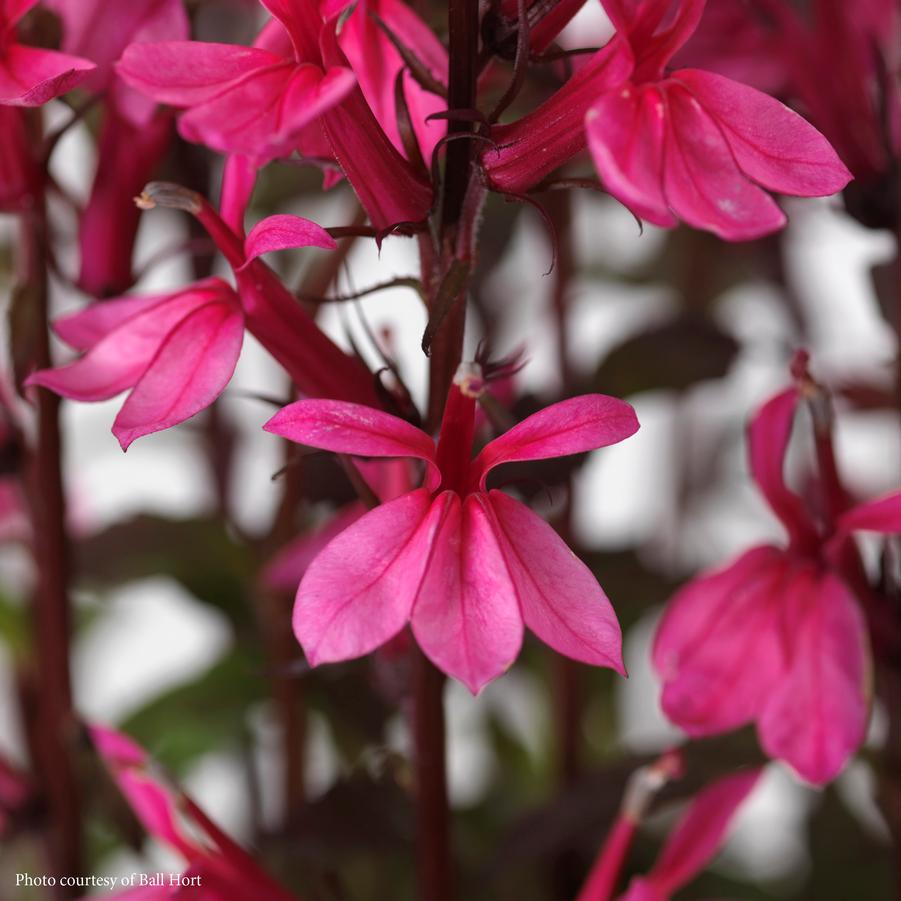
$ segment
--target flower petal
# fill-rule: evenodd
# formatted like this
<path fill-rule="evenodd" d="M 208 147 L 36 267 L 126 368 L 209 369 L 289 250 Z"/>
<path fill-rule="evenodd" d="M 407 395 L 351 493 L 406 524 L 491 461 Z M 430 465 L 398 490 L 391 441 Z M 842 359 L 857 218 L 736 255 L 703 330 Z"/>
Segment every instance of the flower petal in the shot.
<path fill-rule="evenodd" d="M 88 60 L 54 51 L 16 44 L 9 44 L 0 56 L 0 103 L 6 105 L 32 107 L 39 106 L 79 85 L 95 69 L 95 65 Z"/>
<path fill-rule="evenodd" d="M 756 718 L 788 666 L 779 616 L 788 562 L 783 552 L 766 546 L 749 551 L 729 567 L 693 580 L 672 598 L 658 627 L 653 646 L 653 663 L 664 684 L 660 704 L 667 717 L 692 736 L 715 734 L 732 729 Z"/>
<path fill-rule="evenodd" d="M 90 348 L 84 357 L 69 365 L 35 372 L 25 382 L 30 385 L 41 385 L 66 397 L 83 401 L 92 401 L 108 399 L 134 385 L 155 356 L 166 335 L 183 319 L 206 304 L 226 302 L 237 306 L 238 300 L 230 286 L 221 279 L 210 277 L 176 293 L 148 298 L 136 297 L 95 303 L 82 312 L 63 320 L 60 333 L 64 340 L 73 339 L 74 346 Z"/>
<path fill-rule="evenodd" d="M 869 713 L 871 678 L 868 640 L 865 621 L 856 599 L 838 577 L 828 573 L 818 578 L 810 569 L 797 573 L 793 594 L 795 627 L 792 635 L 794 660 L 790 670 L 777 687 L 757 724 L 761 744 L 766 753 L 787 763 L 807 782 L 822 785 L 834 779 L 864 740 Z"/>
<path fill-rule="evenodd" d="M 848 511 L 840 517 L 837 526 L 838 531 L 846 533 L 853 531 L 871 531 L 889 534 L 901 534 L 901 491 L 888 496 L 857 506 Z"/>
<path fill-rule="evenodd" d="M 112 428 L 124 451 L 136 438 L 179 424 L 209 406 L 222 391 L 232 376 L 240 353 L 244 331 L 244 317 L 238 305 L 227 303 L 210 303 L 189 314 L 167 335 L 156 355 L 121 408 Z"/>
<path fill-rule="evenodd" d="M 827 196 L 842 190 L 853 177 L 824 136 L 802 117 L 769 95 L 720 75 L 699 70 L 687 69 L 674 73 L 674 78 L 688 89 L 710 115 L 716 118 L 739 167 L 744 173 L 763 187 L 786 194 L 800 196 Z"/>
<path fill-rule="evenodd" d="M 665 81 L 665 97 L 668 108 L 664 174 L 664 191 L 670 208 L 686 223 L 712 232 L 726 240 L 750 240 L 775 231 L 784 226 L 787 219 L 771 197 L 745 177 L 738 167 L 718 125 L 686 89 L 676 81 Z"/>
<path fill-rule="evenodd" d="M 279 214 L 267 217 L 256 224 L 246 238 L 244 245 L 246 260 L 244 265 L 263 254 L 284 249 L 312 246 L 331 250 L 336 248 L 336 243 L 326 230 L 313 221 L 294 215 Z"/>
<path fill-rule="evenodd" d="M 431 488 L 437 487 L 440 478 L 435 461 L 435 442 L 423 431 L 395 416 L 363 405 L 323 399 L 305 399 L 284 407 L 263 426 L 265 430 L 305 445 L 339 453 L 378 457 L 412 457 L 424 460 L 429 464 Z"/>
<path fill-rule="evenodd" d="M 665 106 L 659 92 L 653 87 L 641 89 L 628 85 L 621 89 L 603 94 L 587 114 L 586 121 L 589 148 L 605 189 L 639 217 L 659 226 L 672 227 L 678 222 L 669 209 L 663 191 L 663 164 L 665 121 Z"/>
<path fill-rule="evenodd" d="M 797 389 L 792 387 L 769 400 L 757 413 L 750 424 L 748 431 L 749 462 L 751 473 L 774 512 L 782 522 L 793 540 L 803 540 L 815 533 L 801 498 L 787 488 L 784 479 L 783 469 L 799 397 Z"/>
<path fill-rule="evenodd" d="M 487 683 L 508 669 L 518 654 L 522 642 L 523 623 L 515 590 L 492 524 L 491 512 L 486 510 L 486 498 L 470 494 L 461 508 L 456 495 L 435 539 L 430 560 L 412 612 L 412 627 L 420 647 L 438 668 L 462 682 L 475 694 Z"/>
<path fill-rule="evenodd" d="M 190 860 L 201 852 L 188 842 L 179 830 L 176 803 L 169 790 L 150 775 L 149 770 L 151 762 L 142 748 L 125 735 L 109 728 L 93 725 L 89 730 L 91 738 L 111 775 L 147 832 L 170 845 Z"/>
<path fill-rule="evenodd" d="M 187 139 L 224 152 L 245 154 L 259 165 L 276 157 L 290 155 L 300 132 L 323 112 L 339 102 L 354 87 L 354 78 L 348 69 L 334 68 L 324 75 L 317 66 L 281 62 L 277 65 L 259 69 L 227 87 L 222 93 L 192 108 L 179 119 L 179 131 Z"/>
<path fill-rule="evenodd" d="M 545 408 L 529 417 L 486 445 L 471 464 L 473 478 L 479 480 L 483 490 L 488 472 L 497 465 L 507 462 L 544 459 L 580 453 L 617 443 L 634 434 L 639 426 L 634 410 L 628 403 L 606 395 L 592 394 L 572 398 Z"/>
<path fill-rule="evenodd" d="M 762 773 L 761 767 L 742 771 L 718 780 L 699 793 L 673 830 L 650 875 L 650 880 L 661 889 L 666 897 L 686 884 L 710 862 L 719 850 L 738 809 L 757 785 Z"/>
<path fill-rule="evenodd" d="M 323 26 L 319 0 L 261 0 L 262 4 L 283 26 L 290 36 L 298 60 L 309 62 L 319 62 L 318 36 Z"/>
<path fill-rule="evenodd" d="M 293 616 L 294 631 L 311 665 L 354 658 L 364 655 L 392 638 L 407 622 L 427 564 L 435 537 L 451 503 L 451 493 L 445 492 L 433 502 L 427 489 L 419 489 L 369 512 L 333 540 L 308 568 L 298 589 Z"/>
<path fill-rule="evenodd" d="M 494 489 L 487 495 L 485 509 L 492 514 L 495 534 L 516 592 L 525 625 L 550 647 L 571 658 L 595 665 L 610 667 L 625 676 L 622 660 L 621 630 L 612 606 L 588 567 L 577 558 L 551 526 L 522 504 Z"/>
<path fill-rule="evenodd" d="M 53 329 L 64 342 L 76 350 L 86 351 L 101 341 L 107 334 L 124 325 L 127 321 L 172 297 L 171 293 L 142 296 L 128 296 L 115 299 L 94 302 L 76 313 L 67 315 L 54 321 Z"/>
<path fill-rule="evenodd" d="M 184 107 L 210 101 L 238 80 L 259 70 L 285 63 L 285 59 L 266 50 L 231 44 L 189 41 L 168 41 L 153 43 L 135 43 L 127 47 L 116 66 L 116 71 L 126 82 L 159 102 Z"/>

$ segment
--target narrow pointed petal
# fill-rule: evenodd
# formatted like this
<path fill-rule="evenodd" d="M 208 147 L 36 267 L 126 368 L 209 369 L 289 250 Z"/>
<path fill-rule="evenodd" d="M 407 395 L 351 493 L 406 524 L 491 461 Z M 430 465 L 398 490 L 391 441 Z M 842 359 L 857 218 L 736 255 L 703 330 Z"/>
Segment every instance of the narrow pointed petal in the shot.
<path fill-rule="evenodd" d="M 764 710 L 758 724 L 761 745 L 766 753 L 789 764 L 802 779 L 821 786 L 835 778 L 864 740 L 869 714 L 871 691 L 871 670 L 866 625 L 857 601 L 841 580 L 831 573 L 818 577 L 806 570 L 796 577 L 791 602 L 798 608 L 794 615 L 793 644 L 793 664 Z"/>
<path fill-rule="evenodd" d="M 113 431 L 124 451 L 136 438 L 179 424 L 209 406 L 223 390 L 231 378 L 239 357 L 244 333 L 244 318 L 237 304 L 211 303 L 200 308 L 184 318 L 166 337 L 155 357 L 123 405 L 113 425 Z"/>
<path fill-rule="evenodd" d="M 675 73 L 674 78 L 688 89 L 710 115 L 716 118 L 740 169 L 748 176 L 763 187 L 785 194 L 801 196 L 827 196 L 842 190 L 853 177 L 824 136 L 802 117 L 775 99 L 753 88 L 716 74 L 699 70 L 686 69 Z"/>
<path fill-rule="evenodd" d="M 198 855 L 198 849 L 185 840 L 178 827 L 175 802 L 167 788 L 151 777 L 148 771 L 151 762 L 145 751 L 127 736 L 110 728 L 94 725 L 89 728 L 91 739 L 114 780 L 148 833 L 172 846 L 190 860 Z"/>
<path fill-rule="evenodd" d="M 436 533 L 451 499 L 447 491 L 433 503 L 427 489 L 419 489 L 370 511 L 331 542 L 309 567 L 299 587 L 293 614 L 294 631 L 311 665 L 355 658 L 370 652 L 397 634 L 407 622 L 429 558 Z"/>
<path fill-rule="evenodd" d="M 609 667 L 625 676 L 622 659 L 621 630 L 613 608 L 594 576 L 585 564 L 577 558 L 551 526 L 522 504 L 494 489 L 487 496 L 487 509 L 491 512 L 496 536 L 517 595 L 524 622 L 541 640 L 565 656 L 595 665 Z"/>
<path fill-rule="evenodd" d="M 486 684 L 507 670 L 518 654 L 522 642 L 523 623 L 514 587 L 492 523 L 491 512 L 486 510 L 487 499 L 478 495 L 469 495 L 462 507 L 454 494 L 445 519 L 436 536 L 431 557 L 412 613 L 412 627 L 420 647 L 438 668 L 462 682 L 475 694 Z"/>
<path fill-rule="evenodd" d="M 880 499 L 856 506 L 840 517 L 838 523 L 838 530 L 845 533 L 856 531 L 872 531 L 887 534 L 901 534 L 901 491 Z"/>
<path fill-rule="evenodd" d="M 189 106 L 210 101 L 238 80 L 259 70 L 286 63 L 284 57 L 259 48 L 250 48 L 238 45 L 188 41 L 168 41 L 153 43 L 136 43 L 127 47 L 116 67 L 117 74 L 129 84 L 159 102 L 179 106 Z"/>
<path fill-rule="evenodd" d="M 669 207 L 684 221 L 694 227 L 710 231 L 724 239 L 732 241 L 751 240 L 776 231 L 786 225 L 785 215 L 771 197 L 745 177 L 739 169 L 718 125 L 684 87 L 672 81 L 666 83 L 665 97 L 668 107 L 668 126 L 664 170 L 664 188 Z"/>
<path fill-rule="evenodd" d="M 663 161 L 665 128 L 665 106 L 659 92 L 654 88 L 638 89 L 630 84 L 620 90 L 603 94 L 585 117 L 589 148 L 605 189 L 640 218 L 662 227 L 674 227 L 678 222 L 668 207 L 663 190 Z"/>
<path fill-rule="evenodd" d="M 76 87 L 86 79 L 95 66 L 88 60 L 53 51 L 11 43 L 0 56 L 0 104 L 35 108 Z"/>
<path fill-rule="evenodd" d="M 244 247 L 246 258 L 245 266 L 252 260 L 263 254 L 280 250 L 310 246 L 332 250 L 336 248 L 336 243 L 326 230 L 314 222 L 299 216 L 279 214 L 267 217 L 255 225 L 245 240 Z"/>
<path fill-rule="evenodd" d="M 66 397 L 83 401 L 104 400 L 134 386 L 155 356 L 167 334 L 184 319 L 198 309 L 209 304 L 225 302 L 234 304 L 238 302 L 229 286 L 220 279 L 214 278 L 198 283 L 183 291 L 157 298 L 127 298 L 102 303 L 112 305 L 110 310 L 100 309 L 101 304 L 96 304 L 74 317 L 63 327 L 63 332 L 72 336 L 73 330 L 78 343 L 85 343 L 107 326 L 113 326 L 101 339 L 92 344 L 85 356 L 71 364 L 59 368 L 36 371 L 26 380 L 26 384 L 44 386 Z"/>
<path fill-rule="evenodd" d="M 653 647 L 653 664 L 663 683 L 661 706 L 667 717 L 692 736 L 715 734 L 732 729 L 755 719 L 787 668 L 787 649 L 779 618 L 781 592 L 788 577 L 785 553 L 767 546 L 751 550 L 727 568 L 693 580 L 669 602 L 656 634 Z"/>
<path fill-rule="evenodd" d="M 650 876 L 650 881 L 663 890 L 666 896 L 685 885 L 708 865 L 724 843 L 729 828 L 739 808 L 756 786 L 762 773 L 762 768 L 753 768 L 722 778 L 703 790 L 694 800 L 671 834 Z"/>
<path fill-rule="evenodd" d="M 318 67 L 282 61 L 277 65 L 257 69 L 229 86 L 220 94 L 190 109 L 179 120 L 179 132 L 188 140 L 204 144 L 223 152 L 242 154 L 261 164 L 279 156 L 288 155 L 293 149 L 299 133 L 322 113 L 341 100 L 355 85 L 350 70 L 335 68 L 324 76 Z"/>
<path fill-rule="evenodd" d="M 634 410 L 628 403 L 605 395 L 593 394 L 572 398 L 550 406 L 530 416 L 485 446 L 472 463 L 472 471 L 483 487 L 488 473 L 495 466 L 507 462 L 545 459 L 584 452 L 617 443 L 629 437 L 637 431 L 639 426 Z"/>
<path fill-rule="evenodd" d="M 155 295 L 127 297 L 92 303 L 79 312 L 62 317 L 53 323 L 53 329 L 64 342 L 76 350 L 87 351 L 107 335 L 140 313 L 150 309 L 171 297 L 170 293 Z"/>
<path fill-rule="evenodd" d="M 264 425 L 265 430 L 301 444 L 339 453 L 378 457 L 412 457 L 421 459 L 429 463 L 435 487 L 440 479 L 434 462 L 435 456 L 435 442 L 423 431 L 393 415 L 363 405 L 323 399 L 304 399 L 283 408 Z"/>
<path fill-rule="evenodd" d="M 784 479 L 784 463 L 799 398 L 797 389 L 792 387 L 769 400 L 758 412 L 750 424 L 748 431 L 749 463 L 752 476 L 773 510 L 794 540 L 803 540 L 815 532 L 801 498 L 787 488 Z"/>

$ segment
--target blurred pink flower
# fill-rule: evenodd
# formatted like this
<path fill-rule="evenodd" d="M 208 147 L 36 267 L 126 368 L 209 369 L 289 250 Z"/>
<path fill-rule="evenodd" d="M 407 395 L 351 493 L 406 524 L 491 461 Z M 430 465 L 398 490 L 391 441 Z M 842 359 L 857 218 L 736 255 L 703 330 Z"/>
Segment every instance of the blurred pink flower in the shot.
<path fill-rule="evenodd" d="M 854 587 L 860 584 L 859 561 L 853 546 L 852 531 L 901 532 L 901 493 L 850 509 L 840 488 L 833 496 L 834 512 L 819 515 L 784 484 L 783 465 L 801 389 L 792 387 L 766 403 L 751 424 L 749 435 L 751 473 L 790 537 L 787 548 L 755 547 L 726 568 L 701 576 L 682 589 L 668 605 L 654 642 L 653 661 L 663 682 L 662 707 L 666 715 L 692 736 L 715 734 L 755 721 L 763 749 L 772 757 L 786 761 L 803 779 L 818 785 L 833 779 L 865 738 L 871 689 L 870 652 L 865 620 Z"/>
<path fill-rule="evenodd" d="M 612 607 L 589 569 L 574 556 L 554 530 L 525 506 L 500 491 L 485 488 L 489 471 L 503 462 L 543 459 L 583 452 L 624 440 L 639 428 L 631 406 L 602 394 L 573 398 L 536 413 L 484 447 L 475 459 L 470 459 L 475 421 L 475 402 L 482 385 L 481 373 L 473 363 L 462 365 L 450 393 L 437 444 L 425 432 L 392 415 L 353 404 L 304 399 L 281 410 L 265 427 L 268 431 L 313 447 L 360 456 L 417 458 L 426 462 L 425 485 L 369 512 L 330 542 L 308 568 L 298 590 L 294 613 L 294 629 L 311 665 L 361 656 L 380 646 L 410 622 L 418 643 L 435 665 L 476 692 L 510 666 L 519 652 L 524 624 L 546 643 L 563 654 L 623 673 L 620 629 Z"/>
<path fill-rule="evenodd" d="M 137 126 L 114 108 L 109 107 L 105 113 L 99 138 L 97 168 L 90 196 L 79 223 L 79 238 L 81 262 L 78 284 L 81 289 L 95 297 L 105 297 L 126 292 L 134 281 L 132 266 L 133 249 L 141 214 L 132 199 L 151 178 L 156 167 L 168 149 L 173 132 L 171 114 L 162 113 Z"/>
<path fill-rule="evenodd" d="M 0 212 L 18 212 L 29 209 L 33 205 L 35 196 L 42 182 L 42 176 L 23 109 L 0 104 Z"/>
<path fill-rule="evenodd" d="M 675 826 L 653 868 L 646 876 L 633 879 L 620 901 L 667 901 L 706 867 L 715 856 L 724 842 L 729 828 L 738 810 L 756 786 L 762 771 L 753 769 L 722 778 L 700 792 Z M 582 895 L 578 901 L 603 901 L 598 896 Z"/>
<path fill-rule="evenodd" d="M 169 112 L 158 112 L 156 103 L 132 88 L 115 75 L 113 65 L 128 44 L 138 42 L 187 39 L 190 25 L 182 0 L 132 0 L 126 4 L 115 0 L 45 0 L 46 5 L 60 14 L 63 24 L 62 49 L 91 59 L 97 67 L 86 80 L 83 87 L 103 95 L 105 109 L 100 133 L 97 166 L 91 193 L 81 219 L 79 231 L 81 262 L 78 287 L 96 297 L 114 296 L 126 292 L 133 283 L 132 254 L 140 215 L 131 199 L 153 176 L 153 172 L 168 149 L 173 130 L 173 115 Z"/>
<path fill-rule="evenodd" d="M 138 888 L 107 896 L 120 901 L 133 901 L 184 897 L 186 893 L 203 901 L 298 901 L 264 872 L 248 853 L 216 826 L 188 796 L 162 779 L 153 762 L 142 749 L 128 737 L 109 728 L 94 726 L 89 729 L 92 740 L 105 765 L 142 825 L 150 835 L 172 848 L 188 863 L 188 869 L 181 875 L 185 888 L 167 885 Z"/>
<path fill-rule="evenodd" d="M 484 151 L 482 160 L 491 183 L 497 190 L 520 193 L 530 188 L 588 144 L 604 188 L 642 219 L 663 227 L 674 227 L 680 220 L 729 240 L 749 240 L 774 231 L 786 224 L 784 214 L 766 190 L 800 196 L 822 196 L 839 192 L 852 177 L 826 140 L 808 122 L 768 95 L 719 75 L 689 68 L 666 74 L 667 63 L 697 28 L 706 0 L 680 0 L 675 7 L 667 0 L 605 0 L 604 6 L 617 29 L 617 35 L 544 104 L 516 122 L 493 130 L 498 149 Z"/>
<path fill-rule="evenodd" d="M 71 346 L 86 353 L 78 360 L 62 367 L 37 371 L 26 380 L 27 385 L 41 385 L 66 397 L 82 401 L 104 400 L 131 389 L 113 425 L 113 432 L 125 450 L 134 439 L 179 424 L 211 404 L 231 378 L 243 342 L 244 316 L 237 295 L 225 281 L 212 277 L 171 294 L 127 297 L 93 304 L 84 310 L 55 322 L 55 331 Z"/>
<path fill-rule="evenodd" d="M 0 105 L 31 107 L 39 106 L 72 89 L 84 81 L 95 68 L 94 64 L 86 59 L 50 50 L 23 45 L 17 42 L 15 30 L 18 22 L 39 0 L 0 0 Z"/>

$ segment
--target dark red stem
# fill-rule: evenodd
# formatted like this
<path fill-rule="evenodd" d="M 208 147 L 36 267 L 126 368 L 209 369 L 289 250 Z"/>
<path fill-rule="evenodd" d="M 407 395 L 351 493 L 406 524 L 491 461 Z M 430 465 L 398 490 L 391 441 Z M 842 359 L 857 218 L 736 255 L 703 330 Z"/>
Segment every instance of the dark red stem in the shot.
<path fill-rule="evenodd" d="M 81 828 L 78 787 L 73 766 L 73 748 L 76 732 L 69 670 L 71 618 L 69 591 L 70 559 L 61 461 L 62 449 L 59 421 L 60 398 L 43 388 L 36 389 L 38 427 L 36 441 L 28 462 L 27 488 L 34 532 L 33 547 L 38 582 L 35 598 L 35 626 L 34 630 L 37 694 L 35 765 L 45 793 L 48 812 L 48 848 L 50 869 L 55 876 L 76 875 L 81 871 Z M 34 366 L 42 369 L 51 365 L 48 325 L 48 272 L 49 250 L 45 203 L 41 195 L 23 221 L 21 277 L 33 306 L 35 339 Z M 57 887 L 55 896 L 61 899 L 73 897 L 77 890 Z"/>

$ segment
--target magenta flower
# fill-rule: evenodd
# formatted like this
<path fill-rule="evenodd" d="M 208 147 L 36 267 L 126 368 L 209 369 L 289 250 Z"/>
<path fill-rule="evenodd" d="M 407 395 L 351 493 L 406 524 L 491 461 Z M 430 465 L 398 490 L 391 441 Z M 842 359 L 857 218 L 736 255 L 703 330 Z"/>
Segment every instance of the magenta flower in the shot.
<path fill-rule="evenodd" d="M 604 188 L 638 216 L 663 228 L 675 226 L 680 220 L 729 240 L 748 240 L 775 231 L 785 224 L 785 216 L 767 191 L 800 196 L 833 195 L 847 184 L 851 175 L 825 139 L 802 118 L 768 95 L 719 75 L 689 68 L 666 74 L 667 63 L 697 28 L 706 0 L 680 0 L 672 16 L 670 2 L 605 0 L 605 6 L 618 34 L 541 107 L 516 122 L 494 129 L 499 150 L 485 150 L 482 161 L 493 188 L 522 194 L 588 144 Z"/>
<path fill-rule="evenodd" d="M 219 151 L 245 154 L 261 164 L 279 156 L 290 155 L 297 143 L 299 134 L 325 110 L 345 97 L 355 84 L 349 68 L 338 66 L 325 69 L 313 62 L 318 56 L 316 38 L 322 23 L 310 2 L 289 3 L 268 0 L 264 4 L 279 20 L 291 36 L 291 51 L 287 56 L 257 47 L 186 41 L 131 44 L 116 67 L 119 75 L 129 84 L 159 102 L 190 109 L 179 118 L 179 130 L 185 139 L 204 144 Z"/>
<path fill-rule="evenodd" d="M 84 81 L 95 67 L 93 63 L 82 58 L 50 50 L 22 45 L 16 41 L 15 26 L 21 19 L 39 0 L 0 0 L 0 105 L 31 107 L 40 106 L 52 99 L 72 89 Z"/>
<path fill-rule="evenodd" d="M 116 70 L 130 84 L 157 101 L 188 108 L 178 121 L 181 136 L 221 151 L 242 155 L 258 166 L 278 157 L 289 156 L 296 147 L 308 155 L 334 157 L 358 194 L 375 227 L 382 230 L 401 222 L 420 221 L 432 206 L 432 190 L 427 180 L 397 149 L 370 108 L 338 40 L 336 32 L 345 3 L 324 10 L 313 0 L 289 3 L 284 0 L 260 0 L 275 18 L 260 34 L 254 47 L 195 42 L 136 43 L 126 50 Z M 384 97 L 385 79 L 400 71 L 389 50 L 382 56 L 361 51 L 354 24 L 347 45 L 361 65 L 379 64 L 377 72 L 364 71 L 360 80 L 374 100 Z M 425 27 L 406 9 L 402 17 L 392 4 L 384 4 L 392 25 L 404 32 L 412 28 L 419 35 Z M 420 91 L 409 94 L 414 106 L 428 105 Z M 430 56 L 433 66 L 438 53 L 432 42 Z M 396 131 L 396 116 L 389 117 Z"/>
<path fill-rule="evenodd" d="M 762 773 L 761 769 L 752 769 L 722 778 L 700 792 L 680 819 L 671 833 L 653 868 L 646 876 L 633 879 L 619 901 L 667 901 L 707 866 L 721 848 L 738 810 L 756 786 Z M 603 901 L 600 897 L 583 893 L 577 901 Z"/>
<path fill-rule="evenodd" d="M 164 874 L 164 884 L 127 890 L 112 896 L 119 901 L 138 899 L 149 901 L 181 898 L 188 894 L 207 901 L 258 901 L 263 898 L 275 901 L 297 900 L 272 879 L 249 854 L 213 823 L 191 799 L 177 788 L 163 782 L 148 754 L 127 736 L 105 727 L 94 726 L 90 728 L 91 738 L 107 769 L 146 831 L 178 853 L 188 863 L 188 869 L 181 875 L 180 884 L 170 885 L 168 874 Z"/>
<path fill-rule="evenodd" d="M 293 627 L 311 665 L 361 656 L 383 644 L 410 622 L 419 645 L 437 667 L 463 682 L 474 693 L 511 666 L 519 651 L 524 625 L 561 654 L 623 672 L 620 629 L 611 605 L 588 568 L 574 556 L 554 530 L 525 506 L 500 491 L 486 489 L 487 473 L 503 462 L 543 459 L 583 452 L 625 440 L 639 428 L 629 404 L 598 394 L 567 400 L 535 414 L 487 445 L 471 460 L 476 398 L 481 390 L 481 372 L 475 364 L 462 365 L 449 396 L 437 444 L 423 431 L 392 415 L 353 404 L 305 399 L 283 409 L 264 426 L 268 431 L 312 447 L 361 456 L 418 458 L 426 463 L 425 485 L 369 512 L 328 544 L 307 570 L 297 592 Z"/>
<path fill-rule="evenodd" d="M 755 481 L 790 536 L 787 548 L 755 547 L 726 568 L 699 577 L 680 591 L 668 605 L 655 639 L 652 660 L 663 682 L 662 707 L 667 716 L 692 736 L 715 734 L 755 721 L 762 747 L 771 757 L 785 761 L 804 779 L 818 785 L 833 779 L 865 738 L 871 688 L 869 641 L 859 601 L 866 591 L 852 537 L 852 531 L 901 532 L 901 493 L 850 509 L 841 490 L 833 490 L 831 500 L 816 512 L 785 486 L 782 470 L 800 390 L 793 387 L 767 402 L 752 422 L 749 435 L 751 470 Z"/>
<path fill-rule="evenodd" d="M 212 403 L 231 378 L 243 342 L 244 317 L 238 297 L 226 282 L 212 277 L 171 294 L 128 297 L 94 304 L 55 323 L 55 330 L 67 344 L 85 353 L 79 360 L 62 367 L 37 371 L 28 378 L 25 384 L 40 385 L 66 397 L 82 401 L 106 400 L 127 390 L 131 390 L 111 429 L 124 449 L 137 438 L 181 423 Z"/>
<path fill-rule="evenodd" d="M 147 182 L 168 149 L 173 133 L 172 114 L 163 113 L 138 126 L 122 115 L 112 106 L 106 111 L 99 138 L 97 170 L 89 199 L 80 219 L 79 234 L 81 261 L 78 285 L 83 291 L 96 297 L 113 296 L 127 291 L 134 281 L 132 266 L 133 249 L 141 213 L 132 200 Z"/>
<path fill-rule="evenodd" d="M 84 88 L 103 95 L 105 108 L 99 140 L 97 168 L 90 197 L 81 219 L 79 233 L 81 267 L 78 282 L 80 288 L 93 296 L 102 297 L 123 294 L 133 284 L 132 255 L 140 214 L 131 200 L 149 180 L 168 148 L 173 130 L 173 115 L 158 112 L 156 103 L 132 88 L 115 75 L 113 65 L 130 42 L 187 39 L 189 24 L 182 0 L 135 0 L 125 3 L 108 0 L 44 0 L 61 17 L 64 26 L 62 49 L 91 59 L 97 67 L 84 82 Z"/>

